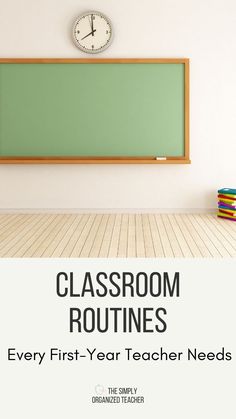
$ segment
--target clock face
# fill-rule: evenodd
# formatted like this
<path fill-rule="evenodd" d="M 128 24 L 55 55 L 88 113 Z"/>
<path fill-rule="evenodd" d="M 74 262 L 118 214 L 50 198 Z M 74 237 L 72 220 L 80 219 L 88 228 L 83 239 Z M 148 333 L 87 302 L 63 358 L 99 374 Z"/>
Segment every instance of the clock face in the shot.
<path fill-rule="evenodd" d="M 112 28 L 111 23 L 108 18 L 101 13 L 97 12 L 88 12 L 83 14 L 77 18 L 73 28 L 73 36 L 75 44 L 79 48 L 83 51 L 89 53 L 97 53 L 102 51 L 106 49 L 110 44 L 112 40 Z"/>

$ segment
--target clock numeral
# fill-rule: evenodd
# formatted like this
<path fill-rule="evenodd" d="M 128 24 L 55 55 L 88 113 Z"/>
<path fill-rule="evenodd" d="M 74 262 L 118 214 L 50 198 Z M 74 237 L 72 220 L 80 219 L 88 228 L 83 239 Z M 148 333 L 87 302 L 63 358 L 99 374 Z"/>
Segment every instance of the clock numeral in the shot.
<path fill-rule="evenodd" d="M 77 33 L 79 34 L 80 32 L 78 29 Z"/>
<path fill-rule="evenodd" d="M 92 45 L 92 49 L 94 49 L 94 45 Z"/>

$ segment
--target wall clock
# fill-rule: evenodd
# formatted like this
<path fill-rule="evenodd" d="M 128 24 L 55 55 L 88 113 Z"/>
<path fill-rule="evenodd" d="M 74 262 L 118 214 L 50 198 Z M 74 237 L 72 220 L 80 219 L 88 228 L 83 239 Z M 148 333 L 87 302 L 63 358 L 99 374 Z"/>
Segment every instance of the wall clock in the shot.
<path fill-rule="evenodd" d="M 95 11 L 92 11 L 81 14 L 76 20 L 73 27 L 73 38 L 76 46 L 81 50 L 87 53 L 98 53 L 103 51 L 111 44 L 113 35 L 113 31 L 111 23 L 109 19 L 103 14 Z"/>

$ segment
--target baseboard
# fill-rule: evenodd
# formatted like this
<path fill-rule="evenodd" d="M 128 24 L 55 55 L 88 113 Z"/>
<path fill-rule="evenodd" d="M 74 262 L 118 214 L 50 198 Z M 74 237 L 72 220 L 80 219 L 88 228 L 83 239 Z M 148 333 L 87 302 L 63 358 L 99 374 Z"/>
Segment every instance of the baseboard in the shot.
<path fill-rule="evenodd" d="M 67 213 L 71 213 L 86 214 L 84 213 L 109 214 L 124 213 L 128 214 L 155 213 L 213 213 L 217 210 L 214 208 L 172 208 L 174 209 L 166 208 L 0 208 L 0 213 L 8 214 L 10 213 L 14 214 L 21 213 L 56 213 L 60 214 Z"/>

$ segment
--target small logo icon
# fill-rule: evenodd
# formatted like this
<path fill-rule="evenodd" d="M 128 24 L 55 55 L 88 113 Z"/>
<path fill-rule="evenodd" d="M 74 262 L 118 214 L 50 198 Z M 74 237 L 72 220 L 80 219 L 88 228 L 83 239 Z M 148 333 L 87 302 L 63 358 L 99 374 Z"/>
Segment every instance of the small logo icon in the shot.
<path fill-rule="evenodd" d="M 99 384 L 98 383 L 95 387 L 95 391 L 97 395 L 103 395 L 105 393 L 105 389 L 103 385 Z"/>

